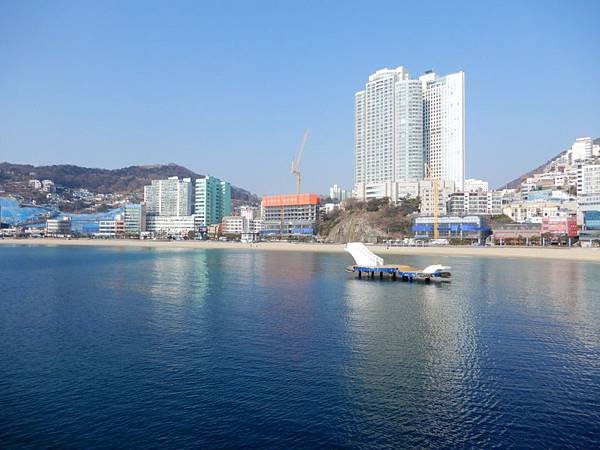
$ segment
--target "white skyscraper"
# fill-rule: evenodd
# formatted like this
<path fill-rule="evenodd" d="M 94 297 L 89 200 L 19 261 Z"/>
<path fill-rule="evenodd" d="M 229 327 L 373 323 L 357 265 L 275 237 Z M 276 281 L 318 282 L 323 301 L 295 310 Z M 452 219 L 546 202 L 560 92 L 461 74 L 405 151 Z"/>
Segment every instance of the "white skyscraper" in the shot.
<path fill-rule="evenodd" d="M 431 170 L 431 175 L 441 180 L 454 181 L 458 190 L 462 190 L 464 183 L 464 141 L 465 116 L 464 103 L 464 73 L 463 71 L 439 77 L 431 71 L 420 77 L 423 89 L 424 157 Z"/>
<path fill-rule="evenodd" d="M 464 175 L 464 76 L 462 72 L 438 78 L 434 73 L 427 73 L 418 80 L 412 80 L 404 67 L 393 69 L 381 69 L 370 76 L 364 90 L 355 93 L 355 194 L 360 198 L 392 197 L 395 201 L 411 183 L 423 179 L 425 162 L 430 165 L 432 174 L 445 181 L 453 181 L 458 188 L 462 188 Z"/>

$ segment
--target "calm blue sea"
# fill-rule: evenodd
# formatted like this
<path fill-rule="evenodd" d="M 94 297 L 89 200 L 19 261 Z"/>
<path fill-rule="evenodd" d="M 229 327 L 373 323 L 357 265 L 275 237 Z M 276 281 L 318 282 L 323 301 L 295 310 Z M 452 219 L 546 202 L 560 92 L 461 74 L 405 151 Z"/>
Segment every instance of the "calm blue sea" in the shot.
<path fill-rule="evenodd" d="M 1 247 L 0 252 L 0 448 L 313 448 L 438 448 L 442 447 L 595 448 L 600 447 L 600 265 L 582 262 L 436 257 L 396 257 L 395 261 L 421 266 L 439 262 L 453 266 L 454 282 L 439 286 L 353 278 L 343 270 L 351 261 L 346 254 L 291 253 L 232 250 L 153 250 L 149 249 Z"/>

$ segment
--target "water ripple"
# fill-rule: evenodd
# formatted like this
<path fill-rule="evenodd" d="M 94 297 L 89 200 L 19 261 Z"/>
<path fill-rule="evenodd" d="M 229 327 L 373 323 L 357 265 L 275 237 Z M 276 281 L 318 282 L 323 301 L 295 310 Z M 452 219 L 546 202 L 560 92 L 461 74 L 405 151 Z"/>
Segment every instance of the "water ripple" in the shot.
<path fill-rule="evenodd" d="M 598 448 L 600 444 L 600 276 L 600 266 L 574 262 L 442 258 L 456 273 L 451 285 L 431 286 L 354 279 L 343 272 L 347 255 L 242 251 L 164 251 L 64 248 L 14 248 L 0 247 L 0 448 L 79 447 L 208 448 L 434 448 L 447 447 L 506 448 Z M 410 257 L 402 262 L 418 265 L 433 263 L 430 258 Z"/>

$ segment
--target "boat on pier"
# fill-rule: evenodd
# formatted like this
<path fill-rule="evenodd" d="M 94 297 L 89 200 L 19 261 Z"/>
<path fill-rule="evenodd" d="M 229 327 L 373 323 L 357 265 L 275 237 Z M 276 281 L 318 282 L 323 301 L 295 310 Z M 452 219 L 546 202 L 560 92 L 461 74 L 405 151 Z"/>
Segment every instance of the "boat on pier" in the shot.
<path fill-rule="evenodd" d="M 347 267 L 346 271 L 357 274 L 359 279 L 365 276 L 374 279 L 377 275 L 380 279 L 387 278 L 410 282 L 418 281 L 427 283 L 436 282 L 449 282 L 451 277 L 450 267 L 437 264 L 428 266 L 423 269 L 419 269 L 406 265 L 397 265 L 385 264 L 384 260 L 369 250 L 364 244 L 355 242 L 346 244 L 345 250 L 353 256 L 356 264 Z"/>

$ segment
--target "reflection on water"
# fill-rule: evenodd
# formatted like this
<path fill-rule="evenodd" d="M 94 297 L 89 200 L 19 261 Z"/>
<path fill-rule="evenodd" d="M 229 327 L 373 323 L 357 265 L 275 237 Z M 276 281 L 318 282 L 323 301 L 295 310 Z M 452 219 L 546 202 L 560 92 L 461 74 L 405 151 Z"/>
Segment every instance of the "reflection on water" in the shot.
<path fill-rule="evenodd" d="M 351 332 L 353 339 L 355 361 L 353 365 L 353 377 L 349 394 L 351 399 L 362 404 L 363 419 L 374 430 L 392 426 L 402 433 L 420 429 L 426 434 L 451 430 L 450 425 L 460 419 L 461 409 L 449 410 L 443 406 L 468 401 L 469 383 L 478 376 L 480 349 L 469 305 L 464 298 L 452 301 L 452 286 L 448 284 L 428 285 L 386 281 L 349 279 L 346 283 L 346 295 L 351 311 Z M 420 423 L 418 411 L 429 410 L 428 418 Z M 415 445 L 425 445 L 424 441 Z"/>
<path fill-rule="evenodd" d="M 149 288 L 153 297 L 162 299 L 166 302 L 180 303 L 190 300 L 197 303 L 203 303 L 209 287 L 208 253 L 203 251 L 175 250 L 170 250 L 159 253 L 152 261 L 152 269 Z"/>
<path fill-rule="evenodd" d="M 554 411 L 544 411 L 544 405 L 559 405 L 567 398 L 580 400 L 589 384 L 583 379 L 572 379 L 572 369 L 562 369 L 575 364 L 584 378 L 600 370 L 596 357 L 600 350 L 599 304 L 593 300 L 599 287 L 600 266 L 560 261 L 519 261 L 464 258 L 452 259 L 454 281 L 446 285 L 427 285 L 349 278 L 345 284 L 346 300 L 350 310 L 350 331 L 354 352 L 348 394 L 350 400 L 360 405 L 361 420 L 369 424 L 364 441 L 372 439 L 386 427 L 395 427 L 402 433 L 422 432 L 414 444 L 419 447 L 452 442 L 456 445 L 473 442 L 485 429 L 511 441 L 516 426 L 531 432 L 540 427 L 538 423 L 523 423 L 522 417 L 535 409 L 545 421 Z M 548 391 L 537 383 L 548 385 L 568 387 L 562 394 Z M 546 426 L 544 433 L 557 439 L 564 437 L 551 426 Z M 411 265 L 424 266 L 429 262 L 424 258 L 412 258 Z M 594 375 L 593 391 L 600 395 L 599 377 Z"/>
<path fill-rule="evenodd" d="M 367 447 L 371 448 L 422 447 L 596 447 L 600 437 L 600 301 L 600 265 L 560 261 L 419 257 L 397 257 L 397 261 L 420 267 L 439 262 L 453 267 L 453 283 L 428 285 L 354 278 L 343 271 L 350 257 L 344 254 L 266 252 L 251 250 L 159 250 L 1 247 L 0 252 L 0 396 L 0 442 L 11 445 L 99 447 L 154 446 L 162 440 L 177 448 L 218 447 Z"/>

